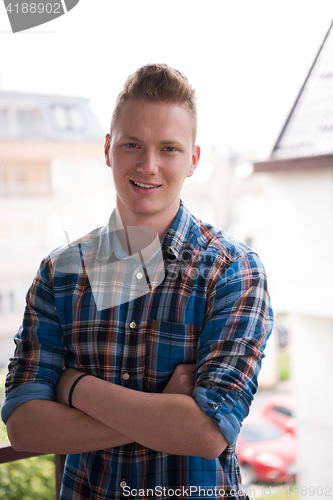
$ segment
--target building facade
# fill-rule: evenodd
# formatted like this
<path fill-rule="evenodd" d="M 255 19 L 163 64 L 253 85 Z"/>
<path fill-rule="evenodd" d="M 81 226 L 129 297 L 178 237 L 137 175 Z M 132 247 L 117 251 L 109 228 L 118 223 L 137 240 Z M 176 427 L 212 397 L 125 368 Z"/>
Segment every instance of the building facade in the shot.
<path fill-rule="evenodd" d="M 0 325 L 0 366 L 7 364 L 9 355 L 13 352 L 13 336 L 21 323 L 25 302 L 25 296 L 41 261 L 54 247 L 59 246 L 90 230 L 98 224 L 97 219 L 107 222 L 109 205 L 113 204 L 113 191 L 109 169 L 105 166 L 103 149 L 104 135 L 86 99 L 58 96 L 0 91 Z"/>
<path fill-rule="evenodd" d="M 264 198 L 266 209 L 262 216 L 266 228 L 267 265 L 269 270 L 277 320 L 289 329 L 291 340 L 291 366 L 297 404 L 296 411 L 299 443 L 298 484 L 302 489 L 302 499 L 332 495 L 333 459 L 333 401 L 331 388 L 333 380 L 333 290 L 332 286 L 333 274 L 332 250 L 333 246 L 333 30 L 331 26 L 268 161 L 256 163 L 254 167 L 255 175 L 262 179 L 266 186 Z"/>

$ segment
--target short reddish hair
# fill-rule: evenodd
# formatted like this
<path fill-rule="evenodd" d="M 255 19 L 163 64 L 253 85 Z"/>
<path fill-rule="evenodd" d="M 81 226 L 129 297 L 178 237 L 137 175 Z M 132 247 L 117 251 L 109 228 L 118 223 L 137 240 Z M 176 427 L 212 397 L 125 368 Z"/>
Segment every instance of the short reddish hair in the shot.
<path fill-rule="evenodd" d="M 193 144 L 195 144 L 197 129 L 197 113 L 195 91 L 190 84 L 185 76 L 177 70 L 171 68 L 165 64 L 150 64 L 137 69 L 133 74 L 129 76 L 125 82 L 124 87 L 116 99 L 111 121 L 110 135 L 111 135 L 123 106 L 128 100 L 142 100 L 162 102 L 178 103 L 184 105 L 190 114 L 193 126 Z"/>

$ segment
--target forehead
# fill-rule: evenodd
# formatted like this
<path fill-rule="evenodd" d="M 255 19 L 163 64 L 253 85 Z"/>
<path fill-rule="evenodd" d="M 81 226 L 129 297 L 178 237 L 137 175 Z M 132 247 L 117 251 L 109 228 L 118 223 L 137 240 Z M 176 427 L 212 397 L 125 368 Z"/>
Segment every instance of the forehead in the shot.
<path fill-rule="evenodd" d="M 174 139 L 186 141 L 191 140 L 193 135 L 193 127 L 190 113 L 184 104 L 171 102 L 161 102 L 142 100 L 128 100 L 123 106 L 120 112 L 114 127 L 114 136 L 125 135 L 134 136 L 138 137 L 153 136 L 162 140 L 170 140 Z"/>

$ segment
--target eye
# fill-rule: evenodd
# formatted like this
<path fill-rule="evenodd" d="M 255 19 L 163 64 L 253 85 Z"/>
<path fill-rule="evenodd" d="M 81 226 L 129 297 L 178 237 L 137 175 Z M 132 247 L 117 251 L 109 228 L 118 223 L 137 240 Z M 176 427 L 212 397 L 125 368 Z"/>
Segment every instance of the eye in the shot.
<path fill-rule="evenodd" d="M 135 143 L 127 143 L 124 145 L 130 148 L 136 148 L 137 146 L 137 144 Z"/>
<path fill-rule="evenodd" d="M 176 151 L 176 148 L 175 148 L 171 146 L 165 146 L 164 150 L 167 152 L 172 152 Z"/>

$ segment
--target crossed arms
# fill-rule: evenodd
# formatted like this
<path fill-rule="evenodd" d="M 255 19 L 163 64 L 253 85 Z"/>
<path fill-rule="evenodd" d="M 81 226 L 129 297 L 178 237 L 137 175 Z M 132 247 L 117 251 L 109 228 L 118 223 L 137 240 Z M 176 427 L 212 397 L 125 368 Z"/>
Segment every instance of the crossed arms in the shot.
<path fill-rule="evenodd" d="M 163 392 L 157 393 L 136 391 L 93 377 L 84 377 L 76 386 L 73 397 L 74 409 L 67 406 L 69 388 L 81 372 L 71 369 L 66 370 L 58 382 L 56 402 L 30 398 L 14 409 L 7 420 L 9 437 L 15 450 L 71 454 L 100 450 L 134 442 L 163 453 L 199 456 L 211 459 L 217 457 L 229 443 L 235 443 L 242 421 L 246 416 L 257 385 L 257 378 L 264 347 L 272 326 L 272 318 L 264 271 L 255 255 L 250 254 L 235 261 L 217 282 L 209 309 L 210 318 L 200 335 L 196 368 L 198 377 L 193 394 L 194 372 L 192 365 L 178 365 Z M 9 383 L 12 388 L 41 383 L 51 391 L 56 388 L 55 372 L 60 376 L 63 357 L 62 332 L 55 307 L 52 287 L 44 267 L 36 292 L 28 302 L 25 328 L 18 340 L 18 356 Z M 29 368 L 22 370 L 22 363 L 29 363 Z"/>
<path fill-rule="evenodd" d="M 136 391 L 110 383 L 92 376 L 83 378 L 77 385 L 73 394 L 74 409 L 68 406 L 68 396 L 71 385 L 81 373 L 73 369 L 65 370 L 57 386 L 57 402 L 37 400 L 28 401 L 15 409 L 9 417 L 7 423 L 8 436 L 14 448 L 19 451 L 27 450 L 44 453 L 61 453 L 66 454 L 81 453 L 123 445 L 134 441 L 153 450 L 171 454 L 200 456 L 210 459 L 216 458 L 228 444 L 216 423 L 204 413 L 191 396 L 194 386 L 194 365 L 178 365 L 162 394 L 155 394 Z"/>

